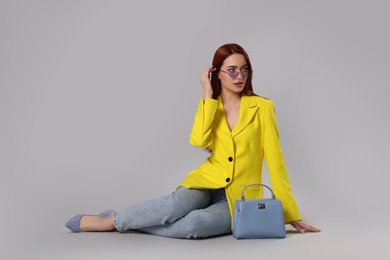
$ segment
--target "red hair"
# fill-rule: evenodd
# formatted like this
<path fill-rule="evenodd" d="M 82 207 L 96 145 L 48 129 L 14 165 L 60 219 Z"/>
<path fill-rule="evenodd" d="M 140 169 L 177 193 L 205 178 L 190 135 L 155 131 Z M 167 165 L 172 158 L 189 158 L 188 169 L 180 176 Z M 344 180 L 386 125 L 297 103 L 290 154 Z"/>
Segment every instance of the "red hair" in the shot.
<path fill-rule="evenodd" d="M 213 95 L 212 98 L 216 99 L 221 93 L 221 83 L 217 75 L 220 70 L 223 63 L 225 59 L 229 56 L 233 54 L 241 54 L 245 57 L 248 67 L 252 72 L 252 68 L 249 57 L 245 50 L 239 45 L 234 43 L 230 43 L 220 46 L 216 51 L 213 58 L 212 65 L 216 70 L 212 73 L 211 78 L 211 83 L 213 91 Z M 253 90 L 252 83 L 252 74 L 251 72 L 247 79 L 246 84 L 244 88 L 241 93 L 248 96 L 252 96 L 256 95 Z"/>

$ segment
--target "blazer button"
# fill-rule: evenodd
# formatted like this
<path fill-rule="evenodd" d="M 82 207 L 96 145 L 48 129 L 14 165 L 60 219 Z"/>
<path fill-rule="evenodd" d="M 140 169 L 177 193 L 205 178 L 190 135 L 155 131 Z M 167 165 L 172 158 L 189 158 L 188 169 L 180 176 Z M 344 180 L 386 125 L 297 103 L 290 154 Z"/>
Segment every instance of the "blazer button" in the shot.
<path fill-rule="evenodd" d="M 227 183 L 230 182 L 230 178 L 226 178 L 226 181 Z"/>
<path fill-rule="evenodd" d="M 228 159 L 229 162 L 232 162 L 233 160 L 232 156 L 231 158 L 230 156 Z"/>

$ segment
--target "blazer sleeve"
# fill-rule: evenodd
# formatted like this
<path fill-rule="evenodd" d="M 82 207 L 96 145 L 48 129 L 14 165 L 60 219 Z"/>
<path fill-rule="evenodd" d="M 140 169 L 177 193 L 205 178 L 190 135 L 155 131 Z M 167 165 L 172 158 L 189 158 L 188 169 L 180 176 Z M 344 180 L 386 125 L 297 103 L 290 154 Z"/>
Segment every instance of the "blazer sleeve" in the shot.
<path fill-rule="evenodd" d="M 203 148 L 209 147 L 211 143 L 211 137 L 212 123 L 216 112 L 218 107 L 218 100 L 210 98 L 202 99 L 201 97 L 198 107 L 194 120 L 193 125 L 190 136 L 190 143 L 194 146 L 198 147 Z"/>
<path fill-rule="evenodd" d="M 279 139 L 279 131 L 276 119 L 274 103 L 271 100 L 266 109 L 265 118 L 264 147 L 264 151 L 267 167 L 269 171 L 272 188 L 277 198 L 282 202 L 284 213 L 285 223 L 289 223 L 293 221 L 301 220 L 301 218 L 296 201 L 293 196 L 283 155 Z"/>

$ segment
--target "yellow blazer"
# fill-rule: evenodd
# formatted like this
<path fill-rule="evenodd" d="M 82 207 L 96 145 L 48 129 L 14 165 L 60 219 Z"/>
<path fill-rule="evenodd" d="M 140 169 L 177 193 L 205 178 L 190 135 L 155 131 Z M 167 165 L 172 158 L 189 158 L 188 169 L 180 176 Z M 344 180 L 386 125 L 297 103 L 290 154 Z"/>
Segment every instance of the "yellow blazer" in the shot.
<path fill-rule="evenodd" d="M 188 188 L 209 189 L 225 188 L 232 221 L 235 200 L 240 199 L 242 190 L 246 185 L 254 183 L 262 183 L 262 168 L 264 157 L 269 171 L 272 188 L 277 198 L 281 200 L 284 210 L 285 224 L 301 219 L 298 208 L 290 187 L 288 176 L 279 140 L 279 134 L 273 101 L 261 97 L 243 95 L 241 99 L 239 119 L 235 127 L 231 132 L 227 122 L 221 97 L 216 100 L 211 98 L 201 99 L 195 116 L 189 142 L 194 146 L 202 148 L 208 148 L 212 151 L 210 156 L 196 169 L 189 172 L 180 186 Z M 247 190 L 245 194 L 247 198 L 262 198 L 262 190 L 255 187 Z"/>

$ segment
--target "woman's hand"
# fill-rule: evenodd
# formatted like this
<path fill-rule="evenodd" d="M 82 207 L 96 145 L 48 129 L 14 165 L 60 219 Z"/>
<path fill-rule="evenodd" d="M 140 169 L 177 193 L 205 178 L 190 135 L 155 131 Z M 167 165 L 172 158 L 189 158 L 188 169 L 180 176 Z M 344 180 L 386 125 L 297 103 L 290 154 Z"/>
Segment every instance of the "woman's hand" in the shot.
<path fill-rule="evenodd" d="M 290 223 L 299 233 L 305 233 L 305 231 L 312 232 L 318 232 L 322 231 L 314 227 L 307 224 L 300 220 L 301 221 L 294 221 Z"/>
<path fill-rule="evenodd" d="M 211 73 L 216 70 L 212 65 L 202 72 L 201 79 L 200 79 L 204 94 L 204 99 L 212 97 L 213 91 L 211 84 L 210 77 L 211 79 Z"/>

